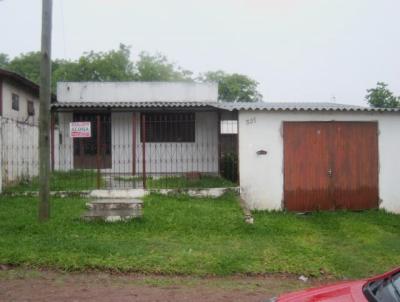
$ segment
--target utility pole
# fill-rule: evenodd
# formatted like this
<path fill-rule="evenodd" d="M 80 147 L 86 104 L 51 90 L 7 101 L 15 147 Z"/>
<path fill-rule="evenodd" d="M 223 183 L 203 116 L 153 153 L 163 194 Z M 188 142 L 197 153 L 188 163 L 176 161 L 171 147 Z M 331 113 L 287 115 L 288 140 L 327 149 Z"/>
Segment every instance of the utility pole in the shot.
<path fill-rule="evenodd" d="M 41 45 L 40 85 L 40 102 L 39 125 L 39 207 L 38 205 L 39 215 L 38 217 L 41 222 L 48 220 L 50 216 L 50 198 L 49 185 L 50 163 L 50 111 L 51 89 L 51 40 L 52 18 L 52 0 L 42 0 L 42 22 Z"/>

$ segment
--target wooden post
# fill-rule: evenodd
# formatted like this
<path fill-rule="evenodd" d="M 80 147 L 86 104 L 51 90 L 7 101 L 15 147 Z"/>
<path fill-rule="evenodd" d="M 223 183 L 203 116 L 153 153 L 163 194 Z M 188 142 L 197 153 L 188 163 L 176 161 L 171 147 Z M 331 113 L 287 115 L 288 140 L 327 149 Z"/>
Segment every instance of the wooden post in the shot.
<path fill-rule="evenodd" d="M 52 18 L 52 0 L 42 0 L 42 23 L 41 46 L 40 84 L 40 101 L 39 124 L 39 202 L 38 209 L 39 213 L 38 217 L 41 222 L 48 220 L 50 216 L 50 198 L 49 189 L 50 155 L 49 127 L 50 121 L 50 114 L 49 114 L 51 94 L 51 40 Z"/>
<path fill-rule="evenodd" d="M 142 171 L 143 183 L 143 187 L 145 190 L 147 186 L 146 181 L 146 125 L 145 114 L 142 114 L 141 117 L 141 124 L 142 142 Z"/>
<path fill-rule="evenodd" d="M 135 111 L 132 115 L 132 175 L 136 175 L 136 124 L 137 122 L 136 117 L 136 113 Z"/>
<path fill-rule="evenodd" d="M 100 189 L 101 185 L 101 175 L 100 171 L 101 157 L 100 159 L 101 153 L 101 147 L 100 138 L 101 134 L 100 115 L 97 115 L 97 132 L 96 139 L 97 147 L 96 158 L 97 176 L 97 189 Z"/>

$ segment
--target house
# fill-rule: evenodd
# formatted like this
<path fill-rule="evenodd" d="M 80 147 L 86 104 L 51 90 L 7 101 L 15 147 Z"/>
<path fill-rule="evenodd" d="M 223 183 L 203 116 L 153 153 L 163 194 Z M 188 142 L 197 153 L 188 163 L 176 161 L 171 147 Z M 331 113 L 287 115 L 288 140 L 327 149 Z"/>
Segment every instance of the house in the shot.
<path fill-rule="evenodd" d="M 147 177 L 156 178 L 198 174 L 207 175 L 224 175 L 224 152 L 233 153 L 239 163 L 238 171 L 241 196 L 252 209 L 269 210 L 281 209 L 299 212 L 342 209 L 360 210 L 380 207 L 400 214 L 400 187 L 397 183 L 400 176 L 400 142 L 398 135 L 400 128 L 400 109 L 380 109 L 328 103 L 226 103 L 218 101 L 218 88 L 216 84 L 182 83 L 123 83 L 89 83 L 59 83 L 57 93 L 59 102 L 53 105 L 53 111 L 57 115 L 58 125 L 52 132 L 59 131 L 59 137 L 53 139 L 58 160 L 53 155 L 53 167 L 60 170 L 83 169 L 96 169 L 105 177 L 109 188 L 118 188 L 116 177 L 138 177 L 143 179 L 143 187 Z M 71 138 L 70 126 L 72 122 L 91 122 L 91 138 Z M 231 138 L 230 143 L 225 142 L 227 138 Z"/>
<path fill-rule="evenodd" d="M 219 109 L 214 106 L 218 99 L 218 89 L 217 84 L 148 82 L 106 82 L 98 83 L 92 82 L 76 83 L 58 83 L 57 89 L 58 103 L 53 105 L 53 109 L 57 114 L 59 137 L 53 141 L 60 140 L 55 149 L 60 159 L 53 164 L 57 170 L 83 169 L 100 169 L 104 175 L 121 176 L 138 175 L 155 176 L 170 175 L 195 172 L 211 175 L 217 175 L 219 171 L 218 156 Z M 91 122 L 91 136 L 87 138 L 70 138 L 70 123 L 80 121 Z"/>
<path fill-rule="evenodd" d="M 38 124 L 39 106 L 39 86 L 33 82 L 23 77 L 18 74 L 4 69 L 0 69 L 0 115 L 3 117 L 12 119 L 17 121 L 26 122 L 32 124 Z"/>
<path fill-rule="evenodd" d="M 0 168 L 0 192 L 2 185 L 6 186 L 38 175 L 38 130 L 39 108 L 39 86 L 33 82 L 11 71 L 0 69 Z M 55 95 L 52 100 L 55 101 Z"/>

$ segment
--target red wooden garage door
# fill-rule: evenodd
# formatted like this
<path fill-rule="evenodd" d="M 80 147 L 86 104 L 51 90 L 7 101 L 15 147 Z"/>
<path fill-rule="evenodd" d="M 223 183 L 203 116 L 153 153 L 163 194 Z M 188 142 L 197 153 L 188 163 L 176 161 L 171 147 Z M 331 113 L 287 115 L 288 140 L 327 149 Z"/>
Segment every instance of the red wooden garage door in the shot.
<path fill-rule="evenodd" d="M 306 211 L 343 209 L 358 210 L 376 208 L 378 204 L 378 148 L 377 123 L 373 122 L 284 122 L 284 202 L 286 210 L 295 211 Z"/>

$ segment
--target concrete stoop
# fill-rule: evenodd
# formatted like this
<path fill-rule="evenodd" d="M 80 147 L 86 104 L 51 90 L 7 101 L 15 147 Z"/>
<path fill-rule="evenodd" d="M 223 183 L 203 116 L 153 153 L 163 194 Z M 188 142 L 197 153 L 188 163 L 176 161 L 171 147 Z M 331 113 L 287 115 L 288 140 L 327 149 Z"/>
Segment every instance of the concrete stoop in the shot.
<path fill-rule="evenodd" d="M 142 217 L 143 213 L 143 201 L 136 199 L 125 199 L 112 198 L 108 199 L 97 199 L 90 202 L 86 204 L 88 209 L 86 213 L 81 217 L 84 219 L 89 221 L 96 220 L 101 220 L 109 222 L 124 221 Z"/>

